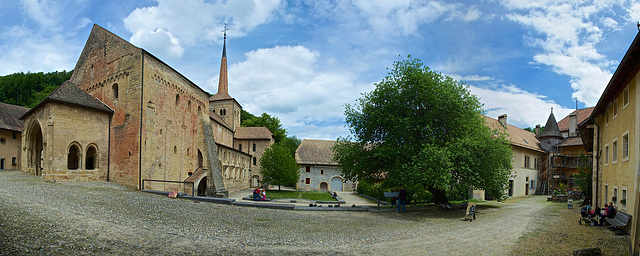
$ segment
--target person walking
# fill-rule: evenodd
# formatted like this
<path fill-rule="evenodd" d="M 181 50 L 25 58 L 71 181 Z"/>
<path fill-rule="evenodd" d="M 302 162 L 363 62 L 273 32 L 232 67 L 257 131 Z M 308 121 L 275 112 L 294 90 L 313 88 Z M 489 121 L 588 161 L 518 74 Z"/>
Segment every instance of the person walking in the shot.
<path fill-rule="evenodd" d="M 403 212 L 405 212 L 405 205 L 407 197 L 407 192 L 404 187 L 403 186 L 399 193 L 398 200 L 398 212 L 400 212 L 402 208 L 402 213 Z"/>

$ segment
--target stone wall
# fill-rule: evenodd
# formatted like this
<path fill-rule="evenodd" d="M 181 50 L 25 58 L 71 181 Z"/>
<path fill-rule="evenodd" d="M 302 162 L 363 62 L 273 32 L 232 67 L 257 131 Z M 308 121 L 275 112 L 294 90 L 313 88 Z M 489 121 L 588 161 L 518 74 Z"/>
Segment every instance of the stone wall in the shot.
<path fill-rule="evenodd" d="M 336 166 L 308 165 L 301 165 L 299 172 L 300 172 L 300 179 L 297 185 L 297 190 L 324 191 L 354 191 L 356 188 L 353 182 L 344 179 L 338 167 Z M 332 189 L 332 179 L 340 179 L 342 183 L 339 189 Z M 309 180 L 309 184 L 307 184 L 307 179 Z M 323 184 L 323 182 L 326 186 L 326 190 Z M 309 172 L 306 171 L 308 166 Z"/>
<path fill-rule="evenodd" d="M 14 131 L 0 129 L 0 170 L 20 170 L 21 168 L 20 160 L 21 160 L 20 154 L 21 142 L 21 133 Z"/>

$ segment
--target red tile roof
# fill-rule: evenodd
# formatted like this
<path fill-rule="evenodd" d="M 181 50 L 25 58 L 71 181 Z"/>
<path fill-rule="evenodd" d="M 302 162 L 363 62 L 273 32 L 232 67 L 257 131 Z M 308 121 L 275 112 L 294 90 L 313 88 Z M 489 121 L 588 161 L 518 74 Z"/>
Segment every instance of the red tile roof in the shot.
<path fill-rule="evenodd" d="M 513 146 L 516 146 L 540 152 L 544 152 L 540 145 L 540 144 L 534 133 L 527 131 L 509 124 L 507 124 L 506 130 L 499 121 L 490 117 L 484 116 L 485 120 L 490 127 L 495 129 L 499 129 L 506 132 L 508 136 L 507 139 L 511 142 Z"/>
<path fill-rule="evenodd" d="M 560 121 L 558 123 L 558 127 L 561 132 L 564 131 L 568 131 L 569 129 L 569 117 L 570 115 L 575 113 L 577 116 L 577 124 L 581 123 L 589 117 L 594 109 L 594 107 L 588 107 L 590 108 L 585 108 L 576 110 L 574 111 L 569 115 L 565 117 Z"/>

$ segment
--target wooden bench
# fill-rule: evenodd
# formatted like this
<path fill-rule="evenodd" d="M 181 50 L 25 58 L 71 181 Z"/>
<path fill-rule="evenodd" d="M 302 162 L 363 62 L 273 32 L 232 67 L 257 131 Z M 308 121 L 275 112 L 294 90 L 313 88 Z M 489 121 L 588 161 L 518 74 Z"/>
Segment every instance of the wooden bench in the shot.
<path fill-rule="evenodd" d="M 631 215 L 621 211 L 617 211 L 617 212 L 614 218 L 610 219 L 611 218 L 606 218 L 606 221 L 610 224 L 615 228 L 625 227 L 628 223 L 631 216 Z"/>

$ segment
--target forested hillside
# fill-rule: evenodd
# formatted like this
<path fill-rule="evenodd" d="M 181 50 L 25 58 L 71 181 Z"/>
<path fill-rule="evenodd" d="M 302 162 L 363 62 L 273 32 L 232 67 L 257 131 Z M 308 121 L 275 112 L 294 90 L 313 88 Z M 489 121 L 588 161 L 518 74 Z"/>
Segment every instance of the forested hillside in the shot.
<path fill-rule="evenodd" d="M 73 71 L 58 71 L 46 73 L 41 72 L 35 73 L 16 73 L 0 77 L 0 102 L 32 108 L 65 81 L 70 79 Z"/>

